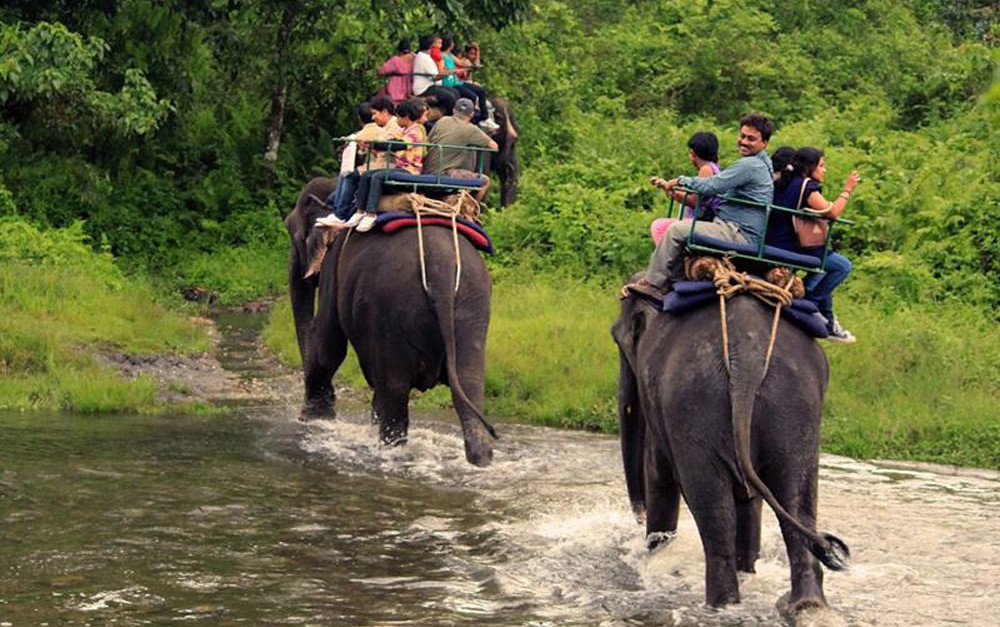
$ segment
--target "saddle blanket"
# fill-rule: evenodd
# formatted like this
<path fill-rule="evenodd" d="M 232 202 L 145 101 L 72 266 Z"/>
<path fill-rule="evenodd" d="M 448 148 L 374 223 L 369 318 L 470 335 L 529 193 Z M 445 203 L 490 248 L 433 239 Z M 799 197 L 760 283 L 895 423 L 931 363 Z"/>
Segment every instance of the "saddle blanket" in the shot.
<path fill-rule="evenodd" d="M 711 281 L 680 281 L 673 284 L 673 290 L 664 297 L 661 309 L 665 312 L 677 314 L 700 307 L 710 302 L 716 302 L 718 298 L 715 284 Z M 816 306 L 813 302 L 803 299 L 793 299 L 791 305 L 782 307 L 781 314 L 798 326 L 804 331 L 815 338 L 827 338 L 829 334 L 825 323 Z"/>
<path fill-rule="evenodd" d="M 456 217 L 456 225 L 458 232 L 466 238 L 475 248 L 488 254 L 494 254 L 494 249 L 490 238 L 482 227 L 462 217 Z M 403 212 L 389 212 L 378 214 L 375 226 L 385 233 L 390 234 L 405 228 L 417 227 L 417 219 L 413 213 Z M 422 226 L 442 226 L 450 228 L 452 223 L 448 218 L 433 216 L 422 216 L 421 221 Z"/>

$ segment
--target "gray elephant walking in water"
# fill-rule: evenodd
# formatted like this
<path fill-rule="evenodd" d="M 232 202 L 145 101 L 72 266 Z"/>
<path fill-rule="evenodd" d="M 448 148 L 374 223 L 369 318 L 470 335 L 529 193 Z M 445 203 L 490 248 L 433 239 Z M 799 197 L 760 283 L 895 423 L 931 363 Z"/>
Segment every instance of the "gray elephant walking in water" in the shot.
<path fill-rule="evenodd" d="M 622 452 L 629 497 L 639 519 L 645 518 L 649 546 L 668 540 L 676 530 L 682 494 L 701 535 L 706 564 L 706 602 L 714 607 L 740 601 L 737 571 L 753 572 L 760 546 L 761 500 L 767 501 L 778 517 L 790 562 L 791 586 L 788 609 L 793 614 L 808 608 L 826 606 L 820 562 L 839 571 L 849 553 L 841 540 L 816 531 L 820 415 L 829 372 L 827 358 L 816 341 L 782 318 L 769 368 L 765 374 L 765 360 L 773 311 L 748 294 L 731 299 L 727 307 L 729 372 L 723 357 L 721 318 L 711 307 L 679 315 L 663 314 L 643 299 L 627 298 L 611 331 L 620 351 L 619 405 Z"/>
<path fill-rule="evenodd" d="M 328 248 L 326 238 L 310 237 L 316 217 L 326 214 L 321 202 L 335 187 L 334 179 L 315 179 L 307 185 L 285 223 L 292 241 L 289 269 L 290 292 L 305 377 L 305 417 L 331 417 L 335 398 L 332 377 L 346 356 L 348 342 L 353 346 L 367 382 L 374 389 L 372 412 L 384 444 L 405 443 L 409 425 L 408 405 L 410 389 L 426 390 L 440 383 L 448 385 L 462 426 L 467 461 L 484 467 L 492 461 L 492 439 L 496 434 L 483 415 L 485 375 L 485 346 L 490 313 L 491 277 L 479 252 L 463 237 L 457 238 L 462 276 L 456 292 L 456 275 L 459 269 L 451 229 L 425 226 L 422 233 L 428 288 L 422 286 L 417 229 L 404 229 L 392 235 L 377 232 L 359 233 L 339 232 Z M 326 253 L 318 276 L 304 277 L 317 254 Z"/>

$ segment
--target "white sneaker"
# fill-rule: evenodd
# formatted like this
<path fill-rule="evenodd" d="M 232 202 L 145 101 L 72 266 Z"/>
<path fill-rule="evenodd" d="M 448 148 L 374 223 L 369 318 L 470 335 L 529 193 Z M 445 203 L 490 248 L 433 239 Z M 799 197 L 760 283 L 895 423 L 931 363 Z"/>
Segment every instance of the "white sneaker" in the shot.
<path fill-rule="evenodd" d="M 362 211 L 356 211 L 345 223 L 345 227 L 350 228 L 356 227 L 362 220 L 366 214 Z"/>
<path fill-rule="evenodd" d="M 315 223 L 316 226 L 330 228 L 342 228 L 345 226 L 345 222 L 332 213 L 328 215 L 317 219 Z"/>
<path fill-rule="evenodd" d="M 374 225 L 376 221 L 376 215 L 372 213 L 369 213 L 364 215 L 364 216 L 356 226 L 356 230 L 360 232 L 366 232 L 370 230 Z"/>
<path fill-rule="evenodd" d="M 496 122 L 489 118 L 486 118 L 479 122 L 479 127 L 484 131 L 488 133 L 494 133 L 500 129 L 500 126 Z"/>

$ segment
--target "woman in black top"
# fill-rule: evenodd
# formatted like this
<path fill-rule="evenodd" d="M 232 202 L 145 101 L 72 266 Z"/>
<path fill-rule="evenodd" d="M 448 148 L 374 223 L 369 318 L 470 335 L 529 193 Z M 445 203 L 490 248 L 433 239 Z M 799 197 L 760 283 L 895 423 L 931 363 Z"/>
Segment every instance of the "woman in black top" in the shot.
<path fill-rule="evenodd" d="M 845 182 L 843 189 L 835 201 L 827 201 L 822 194 L 822 185 L 826 176 L 826 161 L 823 152 L 819 148 L 803 147 L 795 153 L 791 171 L 783 170 L 775 186 L 773 204 L 794 209 L 809 209 L 823 213 L 825 217 L 836 218 L 843 212 L 854 189 L 860 181 L 860 174 L 853 170 Z M 806 298 L 814 302 L 828 322 L 829 339 L 852 344 L 857 339 L 840 325 L 833 312 L 832 291 L 847 278 L 852 268 L 851 262 L 844 256 L 831 250 L 826 259 L 825 274 L 812 274 L 805 280 Z M 824 247 L 803 248 L 799 245 L 790 214 L 778 211 L 773 214 L 767 237 L 768 244 L 803 254 L 821 257 L 824 251 Z"/>

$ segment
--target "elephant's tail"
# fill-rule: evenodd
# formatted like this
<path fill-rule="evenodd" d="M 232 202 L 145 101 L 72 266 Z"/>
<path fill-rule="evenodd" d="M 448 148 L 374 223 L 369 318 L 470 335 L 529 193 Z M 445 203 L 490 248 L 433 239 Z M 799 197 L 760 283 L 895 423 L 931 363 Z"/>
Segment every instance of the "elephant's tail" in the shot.
<path fill-rule="evenodd" d="M 454 314 L 455 300 L 455 292 L 451 289 L 434 289 L 433 284 L 428 291 L 428 296 L 437 315 L 440 330 L 444 343 L 446 367 L 449 386 L 452 392 L 454 400 L 461 404 L 477 418 L 494 439 L 499 439 L 499 435 L 493 426 L 488 422 L 480 409 L 470 400 L 460 382 L 457 365 L 457 353 L 455 335 L 455 318 Z"/>
<path fill-rule="evenodd" d="M 827 567 L 834 571 L 844 570 L 850 555 L 849 549 L 843 541 L 829 533 L 820 533 L 806 526 L 784 508 L 760 478 L 753 466 L 751 450 L 751 426 L 755 401 L 764 376 L 764 357 L 762 353 L 759 357 L 746 355 L 739 359 L 734 357 L 731 362 L 730 391 L 732 418 L 737 464 L 746 481 L 768 504 L 779 518 L 801 533 L 809 544 L 809 550 Z"/>

